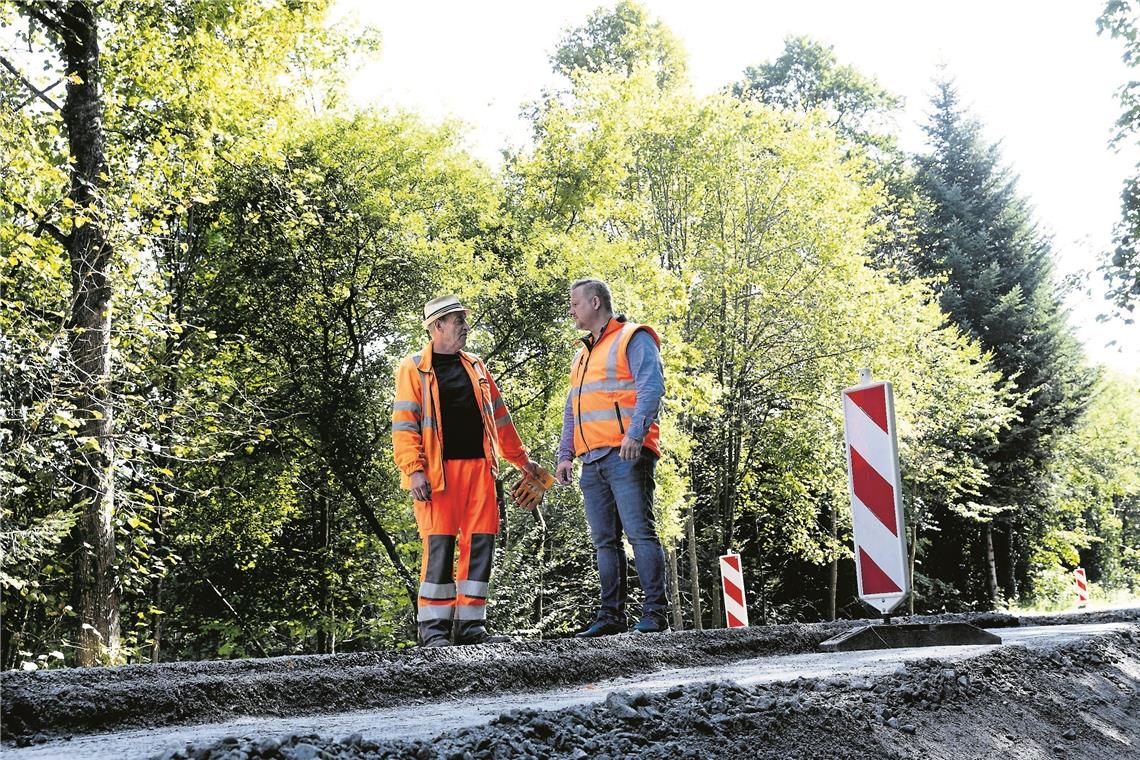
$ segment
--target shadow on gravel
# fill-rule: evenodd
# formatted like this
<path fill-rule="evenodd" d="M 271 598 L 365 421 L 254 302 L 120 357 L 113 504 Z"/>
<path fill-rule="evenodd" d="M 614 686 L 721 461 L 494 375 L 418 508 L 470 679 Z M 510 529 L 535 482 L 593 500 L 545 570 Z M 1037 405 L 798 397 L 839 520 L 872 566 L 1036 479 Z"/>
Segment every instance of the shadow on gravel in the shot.
<path fill-rule="evenodd" d="M 814 651 L 823 639 L 867 621 L 840 621 L 829 623 L 705 631 L 688 631 L 642 636 L 631 634 L 587 641 L 565 639 L 427 650 L 147 665 L 0 674 L 0 727 L 4 738 L 20 742 L 118 728 L 218 722 L 244 716 L 283 716 L 337 712 L 420 703 L 441 695 L 529 691 L 567 685 L 582 684 L 668 668 L 713 665 L 753 657 Z M 970 622 L 986 628 L 1018 626 L 1018 619 L 1005 614 L 921 616 L 899 620 L 910 622 Z M 1140 609 L 1053 617 L 1050 624 L 1137 620 Z M 1041 618 L 1026 619 L 1026 624 L 1045 624 Z"/>

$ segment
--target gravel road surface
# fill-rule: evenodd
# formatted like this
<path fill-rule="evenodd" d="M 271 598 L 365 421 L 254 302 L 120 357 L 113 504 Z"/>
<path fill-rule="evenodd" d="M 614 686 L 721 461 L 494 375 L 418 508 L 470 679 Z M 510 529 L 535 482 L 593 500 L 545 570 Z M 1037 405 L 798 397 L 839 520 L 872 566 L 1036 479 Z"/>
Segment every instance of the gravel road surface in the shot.
<path fill-rule="evenodd" d="M 681 632 L 654 636 L 625 635 L 591 643 L 565 640 L 412 652 L 318 658 L 279 658 L 241 663 L 191 663 L 14 675 L 3 680 L 5 732 L 27 747 L 5 746 L 3 756 L 15 760 L 53 758 L 242 757 L 373 757 L 500 756 L 474 745 L 444 752 L 463 732 L 502 731 L 503 714 L 548 715 L 581 727 L 581 711 L 612 711 L 615 701 L 636 712 L 658 699 L 672 704 L 701 684 L 729 683 L 744 696 L 812 681 L 814 693 L 878 688 L 883 679 L 904 677 L 910 668 L 934 661 L 946 665 L 997 657 L 1002 649 L 1018 657 L 1047 655 L 1069 647 L 1126 646 L 1140 637 L 1136 609 L 1047 619 L 985 618 L 1000 626 L 989 629 L 1003 638 L 1003 646 L 940 647 L 843 653 L 811 651 L 843 625 L 788 626 L 742 631 Z M 645 749 L 631 739 L 583 750 L 586 741 L 566 744 L 567 751 L 506 743 L 507 756 L 590 755 L 636 756 Z M 333 699 L 322 713 L 312 709 L 316 697 L 354 679 L 389 681 L 362 703 L 380 706 L 354 711 L 350 699 Z M 261 713 L 215 722 L 194 719 L 219 707 L 219 695 L 246 701 L 227 706 L 232 712 Z M 190 697 L 184 708 L 191 725 L 161 725 L 178 722 L 177 710 L 169 709 L 180 694 Z M 311 705 L 294 716 L 266 716 L 292 704 Z M 118 730 L 89 732 L 108 716 Z M 167 689 L 165 699 L 155 699 L 154 689 Z M 629 694 L 646 704 L 629 707 Z M 499 669 L 507 681 L 486 676 Z M 1069 624 L 1019 626 L 1018 622 Z M 449 692 L 463 695 L 458 699 L 437 696 Z M 64 718 L 53 726 L 52 714 Z"/>

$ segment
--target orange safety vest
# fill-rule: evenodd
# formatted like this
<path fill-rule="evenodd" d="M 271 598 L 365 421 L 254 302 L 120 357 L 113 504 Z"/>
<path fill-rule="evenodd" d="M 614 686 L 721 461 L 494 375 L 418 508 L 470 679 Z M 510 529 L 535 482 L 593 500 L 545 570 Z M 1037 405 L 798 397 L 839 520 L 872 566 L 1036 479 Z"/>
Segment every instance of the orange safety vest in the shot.
<path fill-rule="evenodd" d="M 595 448 L 620 447 L 634 412 L 637 396 L 635 380 L 629 365 L 627 354 L 628 343 L 639 329 L 648 332 L 660 347 L 660 340 L 655 331 L 648 326 L 632 323 L 622 323 L 612 319 L 607 324 L 600 339 L 591 345 L 584 337 L 585 346 L 576 354 L 571 367 L 571 407 L 574 417 L 574 440 L 575 452 L 578 457 Z M 659 424 L 654 420 L 650 425 L 642 444 L 660 457 Z"/>
<path fill-rule="evenodd" d="M 432 367 L 432 344 L 430 340 L 421 353 L 405 358 L 398 367 L 396 375 L 396 391 L 392 415 L 393 454 L 401 473 L 401 487 L 410 488 L 410 476 L 419 470 L 426 473 L 433 491 L 443 491 L 446 486 L 443 467 L 443 434 L 439 404 L 439 392 L 436 375 Z M 521 469 L 528 461 L 528 456 L 494 380 L 481 360 L 475 355 L 460 351 L 461 364 L 466 370 L 475 389 L 483 423 L 485 456 L 489 460 L 493 476 L 497 477 L 499 454 Z"/>

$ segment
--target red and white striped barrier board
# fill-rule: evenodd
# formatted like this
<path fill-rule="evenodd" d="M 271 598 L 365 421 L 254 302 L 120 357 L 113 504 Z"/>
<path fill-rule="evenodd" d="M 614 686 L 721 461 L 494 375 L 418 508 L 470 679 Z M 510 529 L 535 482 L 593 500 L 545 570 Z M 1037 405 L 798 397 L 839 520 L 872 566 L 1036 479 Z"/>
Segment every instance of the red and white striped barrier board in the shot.
<path fill-rule="evenodd" d="M 1074 570 L 1075 586 L 1079 603 L 1083 605 L 1087 602 L 1089 597 L 1088 592 L 1086 573 L 1083 568 L 1078 567 Z"/>
<path fill-rule="evenodd" d="M 910 588 L 907 560 L 892 390 L 889 382 L 871 382 L 869 369 L 861 372 L 862 384 L 842 391 L 850 496 L 852 505 L 854 542 L 859 597 L 887 615 L 904 600 Z"/>
<path fill-rule="evenodd" d="M 728 628 L 745 627 L 749 626 L 743 579 L 739 554 L 727 554 L 720 556 L 719 560 L 723 589 L 726 618 L 726 624 Z"/>

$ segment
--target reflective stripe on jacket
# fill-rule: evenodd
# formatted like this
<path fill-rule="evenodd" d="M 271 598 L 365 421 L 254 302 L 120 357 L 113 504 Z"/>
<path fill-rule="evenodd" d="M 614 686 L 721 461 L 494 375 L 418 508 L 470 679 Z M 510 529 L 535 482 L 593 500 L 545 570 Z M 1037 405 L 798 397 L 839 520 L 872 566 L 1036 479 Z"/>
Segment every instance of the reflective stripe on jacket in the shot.
<path fill-rule="evenodd" d="M 401 473 L 401 487 L 410 488 L 410 476 L 419 470 L 427 475 L 433 491 L 442 491 L 446 486 L 443 469 L 443 436 L 437 379 L 432 364 L 432 341 L 421 352 L 402 361 L 396 372 L 396 391 L 392 415 L 393 455 Z M 485 455 L 490 462 L 493 475 L 497 477 L 499 456 L 503 457 L 521 469 L 528 462 L 528 454 L 519 437 L 507 408 L 494 381 L 480 358 L 460 350 L 461 365 L 465 368 L 475 390 L 483 424 Z"/>
<path fill-rule="evenodd" d="M 635 379 L 628 363 L 627 346 L 636 332 L 643 330 L 650 334 L 659 347 L 660 339 L 652 328 L 634 323 L 622 323 L 611 319 L 598 341 L 579 350 L 572 363 L 570 398 L 574 421 L 574 437 L 575 455 L 580 456 L 595 448 L 620 447 L 633 415 L 637 397 Z M 642 444 L 660 457 L 659 424 L 652 420 Z"/>

